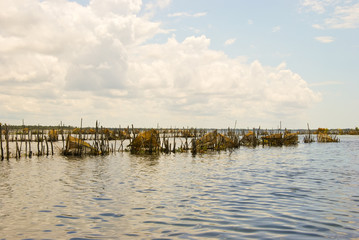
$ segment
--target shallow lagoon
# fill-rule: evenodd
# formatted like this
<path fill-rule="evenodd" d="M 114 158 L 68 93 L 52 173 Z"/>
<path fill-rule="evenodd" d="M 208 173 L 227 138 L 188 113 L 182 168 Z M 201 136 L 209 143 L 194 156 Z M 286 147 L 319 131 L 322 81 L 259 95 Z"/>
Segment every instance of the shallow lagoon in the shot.
<path fill-rule="evenodd" d="M 232 152 L 215 152 L 194 156 L 189 153 L 178 153 L 169 155 L 147 156 L 135 156 L 128 153 L 118 153 L 103 157 L 71 158 L 60 156 L 24 158 L 0 162 L 0 238 L 5 239 L 200 239 L 204 238 L 227 239 L 342 239 L 359 238 L 359 136 L 340 136 L 342 142 L 322 144 L 318 143 L 305 144 L 301 143 L 294 147 L 266 147 L 248 148 L 242 147 Z"/>

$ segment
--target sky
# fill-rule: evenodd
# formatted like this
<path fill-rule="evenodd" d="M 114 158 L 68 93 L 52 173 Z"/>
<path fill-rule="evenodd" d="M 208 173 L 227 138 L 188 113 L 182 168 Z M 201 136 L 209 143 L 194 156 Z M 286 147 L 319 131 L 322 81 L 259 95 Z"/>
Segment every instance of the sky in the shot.
<path fill-rule="evenodd" d="M 359 0 L 353 0 L 195 0 L 0 0 L 0 122 L 15 125 L 54 125 L 60 124 L 78 126 L 83 118 L 83 126 L 94 126 L 97 119 L 105 127 L 126 127 L 132 124 L 136 127 L 151 127 L 244 128 L 262 127 L 270 129 L 279 127 L 293 129 L 310 127 L 343 128 L 353 128 L 359 126 Z"/>

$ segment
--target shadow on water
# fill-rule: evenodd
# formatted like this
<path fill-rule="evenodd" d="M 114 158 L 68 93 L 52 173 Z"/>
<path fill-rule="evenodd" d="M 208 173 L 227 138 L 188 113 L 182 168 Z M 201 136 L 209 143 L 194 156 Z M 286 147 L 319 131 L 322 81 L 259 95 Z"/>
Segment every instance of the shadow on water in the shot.
<path fill-rule="evenodd" d="M 132 164 L 137 164 L 139 165 L 146 166 L 150 167 L 155 166 L 159 164 L 159 159 L 160 161 L 161 155 L 159 154 L 144 154 L 142 155 L 130 155 L 130 161 L 134 163 Z"/>

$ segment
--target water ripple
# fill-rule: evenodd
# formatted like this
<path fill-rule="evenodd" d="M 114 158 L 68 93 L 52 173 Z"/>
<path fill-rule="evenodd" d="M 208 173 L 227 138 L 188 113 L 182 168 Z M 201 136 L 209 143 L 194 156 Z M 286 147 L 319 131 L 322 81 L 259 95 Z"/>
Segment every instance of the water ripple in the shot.
<path fill-rule="evenodd" d="M 359 238 L 359 161 L 359 137 L 344 136 L 340 144 L 301 144 L 293 148 L 282 147 L 278 148 L 242 148 L 231 153 L 226 152 L 205 154 L 194 156 L 184 153 L 153 156 L 135 156 L 128 153 L 79 159 L 54 156 L 51 160 L 44 158 L 14 160 L 0 162 L 0 218 L 1 222 L 0 231 L 3 239 L 62 239 L 65 232 L 67 239 L 196 239 L 203 238 L 226 239 L 354 239 Z"/>

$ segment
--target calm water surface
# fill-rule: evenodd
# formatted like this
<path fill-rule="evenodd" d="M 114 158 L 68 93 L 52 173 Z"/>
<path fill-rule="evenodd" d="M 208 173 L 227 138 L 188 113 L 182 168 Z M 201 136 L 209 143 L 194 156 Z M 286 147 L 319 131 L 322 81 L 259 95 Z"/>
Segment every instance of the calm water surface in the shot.
<path fill-rule="evenodd" d="M 341 136 L 341 143 L 324 143 L 300 144 L 296 147 L 242 148 L 232 152 L 212 153 L 194 156 L 187 153 L 153 156 L 134 156 L 127 153 L 119 153 L 105 157 L 69 158 L 60 156 L 4 161 L 0 163 L 0 239 L 209 239 L 359 239 L 359 137 Z"/>

